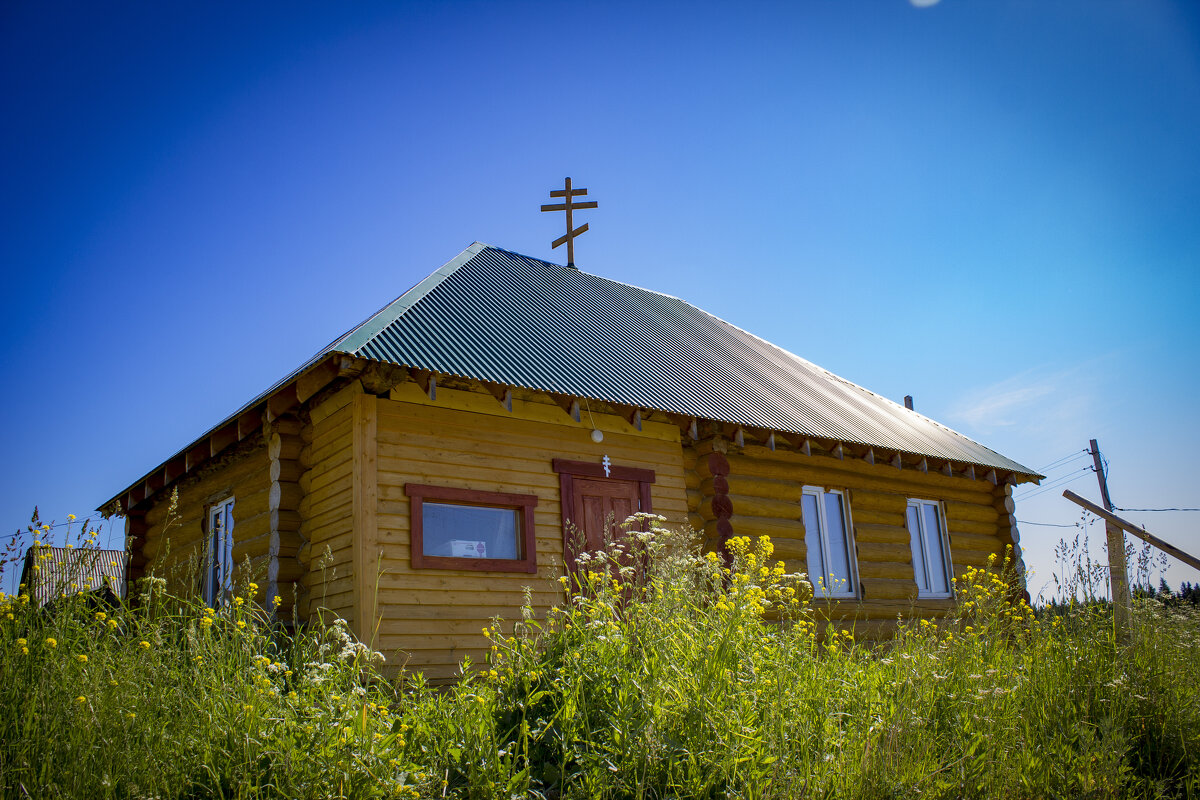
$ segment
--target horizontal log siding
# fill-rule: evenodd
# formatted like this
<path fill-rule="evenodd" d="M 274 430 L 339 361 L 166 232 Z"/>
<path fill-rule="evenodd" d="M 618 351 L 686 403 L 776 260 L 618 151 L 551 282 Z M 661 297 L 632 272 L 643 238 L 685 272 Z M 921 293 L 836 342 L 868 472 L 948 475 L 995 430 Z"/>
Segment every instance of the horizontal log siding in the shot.
<path fill-rule="evenodd" d="M 266 443 L 259 432 L 238 446 L 237 452 L 182 479 L 178 484 L 178 506 L 173 516 L 169 514 L 172 487 L 166 487 L 154 500 L 145 517 L 146 530 L 144 541 L 133 545 L 140 547 L 145 558 L 145 574 L 167 578 L 169 590 L 185 594 L 198 593 L 203 589 L 202 564 L 207 555 L 206 518 L 211 505 L 232 496 L 234 500 L 233 557 L 236 569 L 235 577 L 240 579 L 244 562 L 249 558 L 252 574 L 265 575 L 270 548 L 269 479 L 269 462 Z"/>
<path fill-rule="evenodd" d="M 858 553 L 861 600 L 818 605 L 822 614 L 864 623 L 862 630 L 873 636 L 887 632 L 898 615 L 908 619 L 930 617 L 945 613 L 954 601 L 918 599 L 905 516 L 908 498 L 944 501 L 954 577 L 959 577 L 968 567 L 986 565 L 990 556 L 1002 557 L 1015 536 L 1015 524 L 1006 508 L 1007 490 L 986 481 L 897 468 L 885 463 L 869 464 L 860 459 L 840 459 L 751 445 L 740 449 L 731 445 L 727 454 L 730 470 L 727 478 L 733 535 L 770 536 L 775 546 L 775 557 L 784 561 L 790 571 L 808 572 L 800 500 L 804 485 L 846 490 Z M 713 480 L 700 465 L 687 479 L 693 514 L 701 519 L 711 542 L 715 523 L 705 501 L 713 497 Z"/>
<path fill-rule="evenodd" d="M 351 576 L 352 498 L 352 423 L 351 408 L 355 396 L 362 393 L 361 385 L 355 382 L 321 402 L 310 411 L 309 420 L 301 432 L 302 445 L 298 459 L 302 472 L 298 482 L 304 494 L 298 505 L 301 516 L 299 561 L 300 571 L 298 602 L 302 618 L 307 618 L 323 608 L 346 619 L 352 619 L 353 599 L 348 582 Z"/>
<path fill-rule="evenodd" d="M 441 403 L 466 405 L 456 392 L 438 387 L 438 404 L 380 399 L 378 410 L 378 503 L 377 526 L 382 571 L 377 578 L 377 601 L 381 618 L 377 645 L 392 662 L 423 671 L 432 681 L 453 678 L 463 657 L 482 664 L 487 644 L 480 630 L 494 616 L 517 619 L 527 586 L 539 615 L 562 598 L 556 581 L 563 571 L 563 548 L 559 476 L 552 469 L 552 458 L 599 462 L 606 453 L 615 465 L 651 469 L 657 474 L 652 490 L 653 509 L 679 524 L 687 518 L 687 504 L 679 440 L 666 425 L 646 422 L 654 436 L 607 431 L 600 445 L 561 409 L 534 409 L 529 420 L 516 417 L 523 410 L 515 404 L 513 417 L 445 407 Z M 496 492 L 536 495 L 537 574 L 428 569 L 414 570 L 409 561 L 409 500 L 403 489 L 406 482 Z M 563 423 L 547 422 L 557 414 Z M 479 398 L 469 398 L 473 409 Z"/>

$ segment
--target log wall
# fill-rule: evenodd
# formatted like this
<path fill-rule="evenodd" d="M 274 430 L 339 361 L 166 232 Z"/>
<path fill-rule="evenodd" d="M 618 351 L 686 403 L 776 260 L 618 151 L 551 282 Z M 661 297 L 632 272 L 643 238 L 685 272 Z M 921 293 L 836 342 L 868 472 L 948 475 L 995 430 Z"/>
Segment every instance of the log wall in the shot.
<path fill-rule="evenodd" d="M 203 591 L 203 564 L 207 551 L 207 515 L 211 504 L 234 497 L 233 557 L 235 568 L 240 571 L 249 558 L 252 575 L 259 577 L 266 575 L 271 549 L 270 474 L 267 442 L 261 433 L 256 433 L 213 462 L 186 476 L 178 482 L 178 506 L 173 516 L 169 511 L 172 487 L 167 487 L 155 496 L 145 514 L 130 518 L 129 527 L 142 538 L 133 544 L 140 573 L 166 578 L 172 591 L 187 594 Z"/>
<path fill-rule="evenodd" d="M 652 489 L 653 510 L 678 524 L 686 518 L 687 507 L 678 427 L 647 419 L 640 430 L 616 415 L 582 412 L 581 422 L 545 397 L 523 392 L 514 397 L 512 413 L 489 394 L 438 388 L 433 402 L 411 382 L 392 389 L 391 398 L 377 401 L 377 541 L 364 560 L 371 566 L 371 589 L 377 596 L 378 629 L 375 644 L 392 662 L 423 671 L 432 681 L 452 678 L 464 656 L 480 665 L 487 643 L 480 630 L 494 615 L 517 620 L 527 586 L 539 615 L 562 598 L 556 579 L 563 574 L 563 542 L 559 476 L 552 469 L 553 458 L 599 462 L 606 453 L 614 465 L 651 469 L 657 474 Z M 409 544 L 409 500 L 403 488 L 407 482 L 485 491 L 536 495 L 537 574 L 411 568 Z M 595 444 L 590 437 L 592 419 L 604 433 L 604 442 Z"/>
<path fill-rule="evenodd" d="M 770 536 L 775 546 L 775 557 L 784 561 L 790 571 L 808 572 L 800 500 L 805 484 L 846 491 L 855 541 L 860 586 L 858 600 L 816 604 L 835 619 L 853 620 L 861 629 L 884 634 L 898 614 L 911 619 L 945 614 L 955 601 L 918 598 L 905 515 L 908 498 L 942 501 L 954 574 L 957 578 L 970 566 L 984 566 L 993 553 L 1002 560 L 1007 545 L 1019 543 L 1009 484 L 997 486 L 988 481 L 894 466 L 880 461 L 873 463 L 846 454 L 843 458 L 748 444 L 741 448 L 717 435 L 686 448 L 689 520 L 704 533 L 707 546 L 717 548 L 729 535 Z"/>
<path fill-rule="evenodd" d="M 305 619 L 323 609 L 350 620 L 354 612 L 354 596 L 350 582 L 353 574 L 353 459 L 352 436 L 354 403 L 364 394 L 361 384 L 353 382 L 336 393 L 314 404 L 300 433 L 300 446 L 296 460 L 300 473 L 296 485 L 301 495 L 298 506 L 300 520 L 297 539 L 298 599 L 300 616 Z"/>

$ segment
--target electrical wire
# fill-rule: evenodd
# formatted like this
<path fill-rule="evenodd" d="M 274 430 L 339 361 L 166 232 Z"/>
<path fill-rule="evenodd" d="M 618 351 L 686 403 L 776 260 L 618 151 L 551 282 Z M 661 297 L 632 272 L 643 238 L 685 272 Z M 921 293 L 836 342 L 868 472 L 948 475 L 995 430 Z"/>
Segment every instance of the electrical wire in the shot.
<path fill-rule="evenodd" d="M 1113 511 L 1134 512 L 1200 512 L 1200 508 L 1126 508 L 1114 507 Z"/>
<path fill-rule="evenodd" d="M 57 522 L 53 523 L 48 526 L 50 530 L 65 527 L 69 527 L 75 525 L 84 525 L 78 518 L 64 522 Z M 29 533 L 36 534 L 40 531 L 44 530 L 43 523 L 31 529 L 27 528 L 17 530 L 17 534 L 24 534 Z M 83 521 L 90 521 L 90 517 L 85 517 Z"/>
<path fill-rule="evenodd" d="M 1068 462 L 1090 453 L 1086 448 L 1072 453 L 1055 460 L 1045 466 L 1038 468 L 1037 472 L 1044 474 L 1048 471 Z"/>
<path fill-rule="evenodd" d="M 1023 495 L 1019 496 L 1014 496 L 1014 501 L 1019 502 L 1024 501 L 1065 485 L 1084 477 L 1084 473 L 1093 471 L 1092 466 L 1086 466 L 1073 472 L 1055 479 L 1046 485 L 1038 487 Z"/>
<path fill-rule="evenodd" d="M 1023 525 L 1028 525 L 1048 527 L 1067 528 L 1077 528 L 1082 527 L 1081 523 L 1065 524 L 1048 523 L 1031 521 L 1017 520 L 1018 524 Z"/>

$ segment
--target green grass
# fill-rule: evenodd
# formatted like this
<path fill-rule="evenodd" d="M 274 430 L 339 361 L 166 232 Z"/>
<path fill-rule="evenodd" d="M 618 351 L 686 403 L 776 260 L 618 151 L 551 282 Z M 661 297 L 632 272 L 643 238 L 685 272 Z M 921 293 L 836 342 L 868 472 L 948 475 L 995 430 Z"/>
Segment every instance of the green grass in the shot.
<path fill-rule="evenodd" d="M 317 622 L 290 636 L 270 624 L 251 584 L 240 587 L 240 601 L 212 611 L 194 599 L 168 595 L 158 580 L 145 581 L 131 605 L 101 609 L 78 595 L 41 612 L 20 597 L 0 601 L 0 789 L 5 797 L 614 797 L 1196 797 L 1200 793 L 1200 620 L 1192 607 L 1140 602 L 1128 642 L 1114 641 L 1110 611 L 1096 603 L 1036 612 L 1013 598 L 1012 576 L 983 570 L 959 584 L 960 612 L 943 622 L 904 625 L 889 643 L 871 645 L 823 623 L 802 576 L 785 574 L 770 559 L 770 543 L 734 540 L 730 562 L 698 555 L 687 535 L 656 528 L 624 543 L 631 556 L 588 560 L 553 611 L 487 625 L 493 645 L 489 664 L 464 664 L 464 679 L 449 687 L 428 687 L 417 677 L 398 677 L 338 621 Z"/>

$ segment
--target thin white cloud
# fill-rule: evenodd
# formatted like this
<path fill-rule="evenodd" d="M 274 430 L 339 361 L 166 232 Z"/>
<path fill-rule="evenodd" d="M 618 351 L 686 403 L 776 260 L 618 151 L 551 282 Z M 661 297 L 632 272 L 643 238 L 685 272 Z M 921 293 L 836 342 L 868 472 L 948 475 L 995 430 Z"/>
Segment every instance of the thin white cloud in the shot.
<path fill-rule="evenodd" d="M 1041 377 L 1036 377 L 1027 373 L 1010 378 L 977 391 L 973 395 L 960 400 L 960 405 L 952 408 L 950 413 L 953 418 L 965 421 L 973 427 L 985 429 L 1014 425 L 1023 420 L 1020 412 L 1033 406 L 1042 398 L 1062 393 L 1065 373 Z"/>
<path fill-rule="evenodd" d="M 947 415 L 952 425 L 961 426 L 965 433 L 983 436 L 999 434 L 1006 439 L 1014 436 L 1031 442 L 1038 439 L 1042 445 L 1073 440 L 1082 434 L 1077 428 L 1094 415 L 1098 398 L 1102 395 L 1102 372 L 1098 367 L 1097 360 L 1065 368 L 1041 367 L 1031 369 L 990 385 L 969 390 L 948 408 Z"/>
<path fill-rule="evenodd" d="M 910 0 L 911 5 L 918 8 L 926 8 L 931 7 L 939 3 L 941 0 Z"/>

